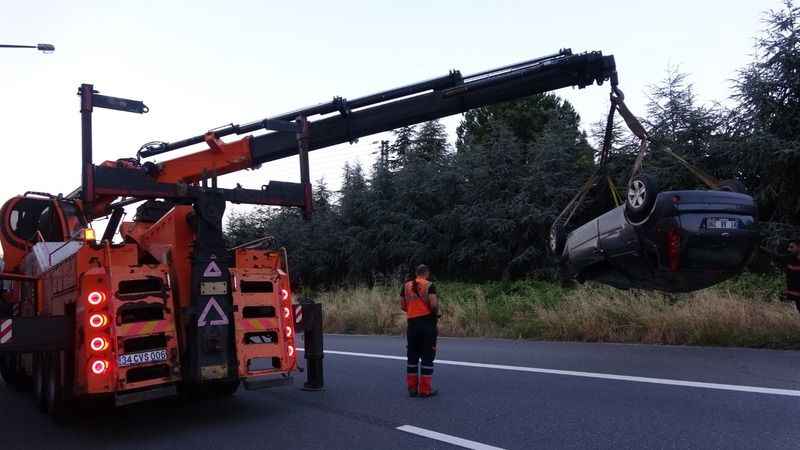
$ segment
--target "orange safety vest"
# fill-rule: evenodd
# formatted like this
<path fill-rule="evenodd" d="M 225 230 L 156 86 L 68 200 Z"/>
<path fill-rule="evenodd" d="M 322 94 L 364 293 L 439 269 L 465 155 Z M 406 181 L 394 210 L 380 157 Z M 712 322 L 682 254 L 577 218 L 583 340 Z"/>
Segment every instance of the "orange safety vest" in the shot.
<path fill-rule="evenodd" d="M 418 295 L 415 291 L 414 293 L 413 281 L 406 282 L 404 286 L 404 298 L 406 302 L 406 313 L 408 319 L 430 315 L 432 314 L 428 301 L 428 289 L 430 285 L 429 281 L 422 278 L 416 278 Z"/>

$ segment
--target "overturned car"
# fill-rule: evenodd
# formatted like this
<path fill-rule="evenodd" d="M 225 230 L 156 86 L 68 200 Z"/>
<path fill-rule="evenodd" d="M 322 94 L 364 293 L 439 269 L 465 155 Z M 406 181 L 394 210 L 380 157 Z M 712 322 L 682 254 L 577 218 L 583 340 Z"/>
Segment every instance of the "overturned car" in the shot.
<path fill-rule="evenodd" d="M 688 292 L 708 287 L 737 275 L 747 264 L 758 244 L 757 208 L 753 198 L 745 193 L 742 184 L 735 181 L 723 182 L 718 190 L 687 190 L 658 192 L 654 179 L 641 173 L 630 181 L 624 204 L 577 228 L 566 236 L 562 236 L 555 227 L 551 232 L 550 248 L 559 258 L 561 277 L 581 281 L 592 280 L 623 289 L 635 288 L 673 292 Z"/>

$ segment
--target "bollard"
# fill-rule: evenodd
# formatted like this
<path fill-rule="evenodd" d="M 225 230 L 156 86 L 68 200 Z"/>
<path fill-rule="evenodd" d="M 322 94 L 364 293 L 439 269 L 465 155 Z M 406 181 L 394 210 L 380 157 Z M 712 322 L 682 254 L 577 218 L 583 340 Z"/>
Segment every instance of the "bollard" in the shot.
<path fill-rule="evenodd" d="M 323 358 L 324 358 L 323 341 L 322 312 L 322 305 L 311 300 L 303 300 L 301 303 L 303 314 L 304 341 L 307 377 L 307 380 L 302 389 L 308 391 L 320 391 L 324 389 Z"/>

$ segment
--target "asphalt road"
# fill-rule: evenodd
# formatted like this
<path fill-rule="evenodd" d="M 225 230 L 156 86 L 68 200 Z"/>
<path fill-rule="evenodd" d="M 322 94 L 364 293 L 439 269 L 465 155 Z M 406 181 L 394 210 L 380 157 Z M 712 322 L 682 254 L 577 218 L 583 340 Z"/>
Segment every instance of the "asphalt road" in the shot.
<path fill-rule="evenodd" d="M 299 391 L 304 374 L 298 375 L 294 386 L 258 391 L 240 391 L 232 398 L 146 403 L 113 410 L 87 410 L 59 425 L 37 412 L 29 394 L 17 393 L 0 382 L 0 449 L 25 448 L 245 449 L 287 448 L 332 449 L 460 448 L 440 440 L 465 439 L 459 443 L 476 448 L 530 449 L 535 448 L 742 448 L 751 449 L 800 448 L 800 352 L 758 350 L 464 339 L 440 339 L 435 381 L 442 393 L 431 400 L 405 397 L 403 360 L 404 343 L 401 338 L 327 335 L 326 340 L 326 391 L 317 393 Z"/>

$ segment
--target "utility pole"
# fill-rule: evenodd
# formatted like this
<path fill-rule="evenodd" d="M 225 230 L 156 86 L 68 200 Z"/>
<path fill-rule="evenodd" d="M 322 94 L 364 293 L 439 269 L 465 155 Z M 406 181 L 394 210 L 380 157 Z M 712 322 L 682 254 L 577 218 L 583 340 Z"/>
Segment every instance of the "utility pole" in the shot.
<path fill-rule="evenodd" d="M 5 44 L 0 44 L 0 48 L 24 48 L 35 49 L 43 52 L 44 53 L 52 53 L 55 49 L 54 45 L 50 44 L 44 44 L 40 43 L 35 45 L 27 45 Z"/>

